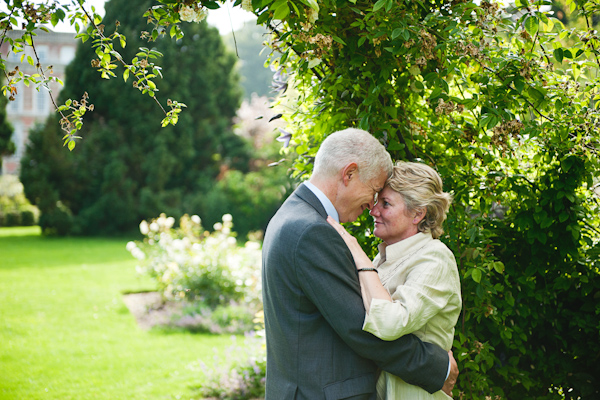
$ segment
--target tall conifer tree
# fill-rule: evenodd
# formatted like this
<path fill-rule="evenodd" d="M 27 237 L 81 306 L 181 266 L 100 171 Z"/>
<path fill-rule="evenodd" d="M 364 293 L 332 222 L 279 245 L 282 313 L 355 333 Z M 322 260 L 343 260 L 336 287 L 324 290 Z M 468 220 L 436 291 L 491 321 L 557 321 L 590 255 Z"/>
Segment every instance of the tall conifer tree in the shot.
<path fill-rule="evenodd" d="M 176 126 L 160 127 L 161 116 L 155 103 L 132 86 L 132 78 L 126 84 L 120 77 L 105 81 L 89 63 L 97 56 L 87 43 L 79 46 L 75 59 L 67 69 L 65 86 L 61 98 L 82 98 L 85 90 L 89 95 L 89 102 L 94 104 L 94 112 L 88 113 L 81 134 L 85 139 L 71 152 L 61 147 L 62 132 L 56 119 L 31 134 L 31 144 L 22 163 L 22 179 L 28 196 L 42 211 L 41 223 L 43 228 L 66 232 L 87 234 L 116 232 L 131 229 L 143 218 L 154 217 L 161 211 L 177 217 L 185 212 L 202 214 L 201 193 L 211 187 L 222 168 L 245 168 L 248 158 L 245 142 L 232 132 L 232 119 L 240 103 L 241 93 L 237 76 L 234 72 L 235 56 L 226 50 L 216 29 L 208 27 L 207 22 L 182 24 L 186 40 L 176 42 L 165 35 L 153 43 L 139 38 L 139 31 L 150 30 L 140 15 L 152 5 L 150 0 L 112 0 L 106 4 L 106 15 L 103 21 L 107 34 L 113 31 L 119 20 L 119 31 L 127 36 L 128 42 L 122 54 L 130 61 L 142 47 L 158 50 L 165 56 L 155 61 L 164 69 L 164 79 L 156 79 L 159 99 L 164 103 L 169 99 L 175 99 L 188 105 Z"/>

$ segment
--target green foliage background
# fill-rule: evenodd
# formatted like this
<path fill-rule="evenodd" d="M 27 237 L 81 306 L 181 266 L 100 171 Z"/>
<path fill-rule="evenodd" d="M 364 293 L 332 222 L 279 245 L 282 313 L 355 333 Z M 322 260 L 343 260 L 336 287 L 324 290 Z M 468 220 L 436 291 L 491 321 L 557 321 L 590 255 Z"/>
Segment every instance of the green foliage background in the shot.
<path fill-rule="evenodd" d="M 280 101 L 292 110 L 285 116 L 297 147 L 296 175 L 309 174 L 319 145 L 328 133 L 350 126 L 366 129 L 383 141 L 394 159 L 424 162 L 436 168 L 455 197 L 443 239 L 456 254 L 462 278 L 464 306 L 453 349 L 461 370 L 455 398 L 484 399 L 490 398 L 589 399 L 599 398 L 600 312 L 599 229 L 597 185 L 598 167 L 600 82 L 598 78 L 600 43 L 593 28 L 591 15 L 600 9 L 600 3 L 572 1 L 561 4 L 574 26 L 569 29 L 547 11 L 551 2 L 518 0 L 510 9 L 500 10 L 498 3 L 462 1 L 284 1 L 256 0 L 251 3 L 259 21 L 273 30 L 272 46 L 283 54 L 271 60 L 290 76 L 288 95 Z M 364 216 L 351 227 L 369 252 L 376 240 L 369 235 L 370 218 Z"/>
<path fill-rule="evenodd" d="M 82 98 L 85 89 L 89 95 L 89 102 L 94 104 L 94 112 L 87 116 L 82 134 L 88 144 L 69 153 L 62 148 L 60 130 L 55 119 L 30 134 L 31 144 L 23 161 L 22 178 L 28 197 L 37 203 L 42 212 L 40 223 L 44 229 L 87 234 L 121 232 L 135 228 L 143 218 L 165 212 L 171 215 L 180 215 L 186 212 L 203 215 L 206 206 L 198 195 L 209 191 L 222 166 L 247 170 L 249 152 L 247 143 L 231 131 L 231 121 L 240 102 L 241 93 L 234 70 L 235 57 L 225 50 L 217 30 L 204 23 L 185 25 L 186 41 L 159 38 L 153 46 L 164 55 L 161 60 L 165 73 L 160 83 L 162 98 L 186 98 L 187 109 L 175 127 L 160 128 L 155 104 L 121 79 L 103 80 L 89 64 L 96 54 L 87 44 L 79 45 L 75 59 L 67 69 L 65 89 L 60 93 L 62 98 Z M 115 21 L 120 21 L 120 32 L 127 35 L 128 43 L 122 54 L 125 59 L 132 59 L 140 48 L 149 44 L 139 38 L 139 32 L 146 28 L 145 20 L 138 18 L 150 5 L 150 1 L 111 0 L 106 6 L 105 26 L 114 29 Z"/>

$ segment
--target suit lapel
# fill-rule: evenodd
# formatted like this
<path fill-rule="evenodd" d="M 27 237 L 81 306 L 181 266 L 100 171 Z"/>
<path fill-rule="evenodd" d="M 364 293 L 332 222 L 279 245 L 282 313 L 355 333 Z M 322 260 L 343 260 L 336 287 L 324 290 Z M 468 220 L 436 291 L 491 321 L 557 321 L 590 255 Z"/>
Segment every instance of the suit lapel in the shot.
<path fill-rule="evenodd" d="M 300 199 L 304 201 L 310 205 L 325 219 L 327 219 L 327 213 L 324 207 L 321 202 L 311 190 L 303 184 L 298 187 L 295 193 Z"/>

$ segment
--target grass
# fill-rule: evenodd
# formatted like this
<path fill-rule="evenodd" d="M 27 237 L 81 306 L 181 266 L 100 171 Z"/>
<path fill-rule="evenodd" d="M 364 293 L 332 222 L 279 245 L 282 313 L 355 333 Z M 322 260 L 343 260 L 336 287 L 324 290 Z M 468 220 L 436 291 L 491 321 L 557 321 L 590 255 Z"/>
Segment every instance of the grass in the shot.
<path fill-rule="evenodd" d="M 199 398 L 192 388 L 201 384 L 204 375 L 203 364 L 212 365 L 215 357 L 221 357 L 232 342 L 228 336 L 189 333 L 184 331 L 141 330 L 122 301 L 122 293 L 129 291 L 153 290 L 153 283 L 148 279 L 140 278 L 135 271 L 136 262 L 125 249 L 127 239 L 69 238 L 48 238 L 40 236 L 38 227 L 22 228 L 0 228 L 0 399 L 193 399 Z"/>

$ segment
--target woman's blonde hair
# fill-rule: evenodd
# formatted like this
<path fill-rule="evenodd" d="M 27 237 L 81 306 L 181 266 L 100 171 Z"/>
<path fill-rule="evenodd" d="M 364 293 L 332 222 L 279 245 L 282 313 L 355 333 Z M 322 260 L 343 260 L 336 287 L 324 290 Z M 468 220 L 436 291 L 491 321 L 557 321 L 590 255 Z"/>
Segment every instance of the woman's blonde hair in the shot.
<path fill-rule="evenodd" d="M 452 201 L 452 195 L 448 193 L 443 192 L 443 183 L 438 173 L 432 168 L 424 164 L 419 163 L 398 161 L 395 165 L 391 176 L 385 184 L 397 192 L 403 197 L 408 211 L 416 211 L 420 209 L 426 209 L 426 215 L 418 225 L 419 232 L 430 233 L 433 238 L 438 238 L 443 232 L 442 224 L 446 218 L 446 214 Z"/>

